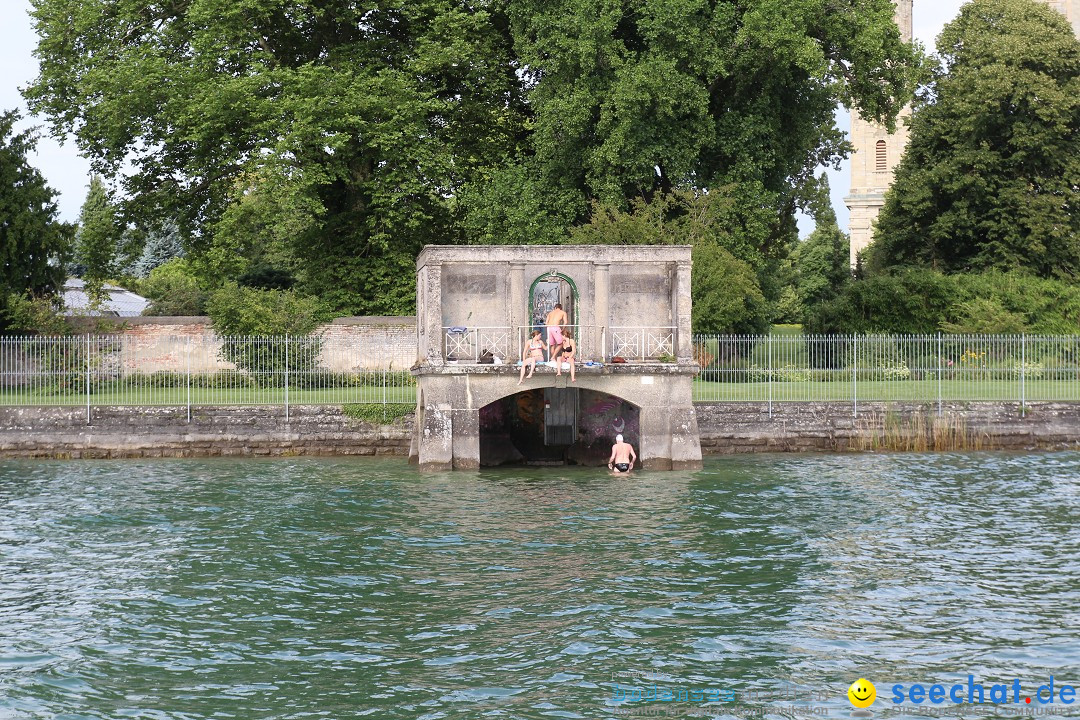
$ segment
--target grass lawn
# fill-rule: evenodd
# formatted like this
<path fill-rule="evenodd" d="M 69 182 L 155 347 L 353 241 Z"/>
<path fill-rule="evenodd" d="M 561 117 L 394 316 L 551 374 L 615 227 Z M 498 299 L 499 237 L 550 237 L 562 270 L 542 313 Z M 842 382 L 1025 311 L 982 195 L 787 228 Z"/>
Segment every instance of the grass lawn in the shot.
<path fill-rule="evenodd" d="M 403 387 L 362 387 L 304 390 L 289 389 L 288 397 L 290 405 L 330 405 L 360 403 L 393 403 L 416 404 L 416 392 L 414 387 Z M 283 388 L 229 388 L 225 389 L 191 388 L 190 401 L 194 406 L 251 405 L 284 405 L 285 396 Z M 132 405 L 187 406 L 189 393 L 183 388 L 138 388 L 90 394 L 90 403 L 95 406 Z M 7 392 L 0 392 L 0 406 L 29 405 L 86 405 L 86 394 L 68 393 L 35 394 Z"/>
<path fill-rule="evenodd" d="M 939 385 L 936 380 L 860 381 L 857 386 L 857 399 L 861 401 L 892 401 L 937 402 Z M 1017 380 L 942 380 L 940 388 L 943 401 L 1020 401 L 1020 386 Z M 851 381 L 837 381 L 831 382 L 772 382 L 771 397 L 774 402 L 791 401 L 851 401 L 853 396 Z M 698 402 L 719 401 L 767 401 L 770 396 L 770 383 L 722 383 L 697 380 L 694 384 L 694 400 Z M 1080 401 L 1080 380 L 1027 380 L 1024 389 L 1025 400 Z"/>
<path fill-rule="evenodd" d="M 416 387 L 359 387 L 289 391 L 289 404 L 334 405 L 352 403 L 383 403 L 416 404 Z M 934 403 L 938 397 L 938 382 L 931 379 L 886 381 L 859 380 L 856 397 L 861 401 L 906 401 Z M 944 401 L 1020 401 L 1020 389 L 1018 380 L 942 380 L 941 393 Z M 850 380 L 838 378 L 834 381 L 772 382 L 771 398 L 774 402 L 795 401 L 824 401 L 851 402 L 852 386 Z M 192 388 L 190 396 L 191 405 L 284 405 L 284 389 L 227 388 L 223 389 Z M 96 406 L 119 405 L 158 405 L 185 406 L 189 399 L 184 388 L 140 388 L 91 394 L 91 404 Z M 770 384 L 766 382 L 748 383 L 730 383 L 695 380 L 694 385 L 694 400 L 699 402 L 720 401 L 743 401 L 764 402 L 770 400 Z M 1040 380 L 1027 380 L 1025 384 L 1025 400 L 1080 401 L 1080 380 Z M 37 405 L 86 405 L 86 395 L 76 393 L 17 393 L 0 391 L 0 406 Z"/>

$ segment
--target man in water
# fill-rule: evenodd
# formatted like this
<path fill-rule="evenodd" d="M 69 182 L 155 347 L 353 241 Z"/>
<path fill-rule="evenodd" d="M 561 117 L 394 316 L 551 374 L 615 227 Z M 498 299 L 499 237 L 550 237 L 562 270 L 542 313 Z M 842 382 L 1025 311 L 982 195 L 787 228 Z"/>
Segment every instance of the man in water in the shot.
<path fill-rule="evenodd" d="M 618 434 L 609 459 L 608 468 L 617 474 L 628 473 L 633 466 L 637 456 L 631 444 L 625 442 L 622 435 Z"/>
<path fill-rule="evenodd" d="M 548 353 L 548 359 L 553 361 L 555 348 L 561 346 L 563 342 L 562 326 L 567 323 L 567 315 L 563 310 L 561 304 L 557 303 L 551 311 L 547 314 L 545 322 L 547 331 Z"/>

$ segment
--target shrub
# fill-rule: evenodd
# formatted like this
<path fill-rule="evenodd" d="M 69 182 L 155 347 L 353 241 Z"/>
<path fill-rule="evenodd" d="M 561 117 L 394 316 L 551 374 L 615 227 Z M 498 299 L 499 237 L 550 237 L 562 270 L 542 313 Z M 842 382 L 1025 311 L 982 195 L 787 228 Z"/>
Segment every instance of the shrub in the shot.
<path fill-rule="evenodd" d="M 1080 287 L 1060 280 L 1041 279 L 1014 272 L 967 273 L 947 275 L 928 270 L 908 268 L 890 274 L 876 275 L 848 284 L 837 298 L 809 310 L 805 329 L 812 333 L 934 333 L 941 331 L 952 333 L 1001 333 L 1073 334 L 1080 325 Z"/>
<path fill-rule="evenodd" d="M 278 385 L 280 376 L 287 369 L 291 374 L 311 370 L 314 359 L 318 357 L 322 341 L 317 337 L 305 337 L 329 316 L 327 309 L 316 299 L 302 296 L 290 290 L 265 290 L 238 286 L 234 283 L 228 283 L 212 294 L 207 304 L 214 328 L 223 338 L 221 357 L 248 372 L 262 385 Z M 271 337 L 286 335 L 296 336 L 286 351 L 285 343 Z"/>
<path fill-rule="evenodd" d="M 158 266 L 151 270 L 148 277 L 139 283 L 139 290 L 150 302 L 149 307 L 144 311 L 144 315 L 155 316 L 187 316 L 204 314 L 208 295 L 200 287 L 186 259 L 176 258 Z"/>
<path fill-rule="evenodd" d="M 767 332 L 770 310 L 758 283 L 757 277 L 749 264 L 736 258 L 725 248 L 712 244 L 703 244 L 693 247 L 692 287 L 692 323 L 694 332 L 710 334 L 733 333 L 749 334 Z"/>
<path fill-rule="evenodd" d="M 9 293 L 5 309 L 6 331 L 14 333 L 31 333 L 43 335 L 65 335 L 72 332 L 71 324 L 61 311 L 59 299 L 55 296 Z"/>

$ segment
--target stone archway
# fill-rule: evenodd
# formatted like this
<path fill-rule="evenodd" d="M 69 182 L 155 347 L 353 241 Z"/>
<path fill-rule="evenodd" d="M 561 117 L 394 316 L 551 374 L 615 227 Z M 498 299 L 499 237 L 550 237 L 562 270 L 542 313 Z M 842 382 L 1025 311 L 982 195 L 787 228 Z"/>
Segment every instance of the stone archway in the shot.
<path fill-rule="evenodd" d="M 552 269 L 551 271 L 534 279 L 529 289 L 528 322 L 529 330 L 540 329 L 546 333 L 544 328 L 546 316 L 558 302 L 567 314 L 570 326 L 575 327 L 579 325 L 578 293 L 576 284 L 571 277 Z M 546 334 L 543 341 L 547 342 Z"/>
<path fill-rule="evenodd" d="M 640 450 L 640 408 L 627 400 L 601 391 L 584 388 L 539 387 L 524 390 L 495 400 L 482 407 L 479 412 L 479 465 L 486 466 L 509 464 L 602 466 L 606 464 L 617 433 Z"/>

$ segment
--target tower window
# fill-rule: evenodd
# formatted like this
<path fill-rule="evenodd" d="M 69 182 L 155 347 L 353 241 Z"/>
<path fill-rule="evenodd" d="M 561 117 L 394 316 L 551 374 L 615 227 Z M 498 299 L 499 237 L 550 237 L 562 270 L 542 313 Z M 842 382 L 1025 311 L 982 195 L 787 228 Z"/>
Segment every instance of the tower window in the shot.
<path fill-rule="evenodd" d="M 878 140 L 876 144 L 876 153 L 875 170 L 879 171 L 883 171 L 887 170 L 887 143 L 883 140 Z"/>

